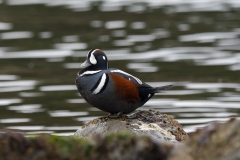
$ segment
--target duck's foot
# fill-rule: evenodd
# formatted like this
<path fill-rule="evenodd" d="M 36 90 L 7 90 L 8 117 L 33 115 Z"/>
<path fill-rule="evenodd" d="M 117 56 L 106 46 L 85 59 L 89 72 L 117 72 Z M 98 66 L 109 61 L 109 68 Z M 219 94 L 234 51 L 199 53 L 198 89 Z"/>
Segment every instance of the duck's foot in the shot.
<path fill-rule="evenodd" d="M 125 116 L 127 117 L 125 118 L 134 119 L 138 117 L 136 116 L 140 113 L 145 112 L 143 110 L 139 110 L 135 112 Z"/>
<path fill-rule="evenodd" d="M 116 114 L 110 113 L 109 112 L 108 118 L 122 118 L 123 114 L 124 113 L 120 112 Z"/>

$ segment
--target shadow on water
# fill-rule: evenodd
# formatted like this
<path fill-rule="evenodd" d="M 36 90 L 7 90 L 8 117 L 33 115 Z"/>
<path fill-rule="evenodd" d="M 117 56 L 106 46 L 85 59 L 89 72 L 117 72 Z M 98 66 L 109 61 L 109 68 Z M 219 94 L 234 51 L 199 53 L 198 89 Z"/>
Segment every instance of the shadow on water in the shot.
<path fill-rule="evenodd" d="M 218 120 L 225 121 L 231 117 L 239 117 L 240 111 L 240 38 L 239 3 L 230 2 L 215 2 L 207 1 L 196 3 L 192 2 L 176 4 L 171 1 L 164 2 L 149 1 L 149 3 L 134 3 L 130 1 L 126 4 L 120 2 L 108 1 L 104 3 L 95 1 L 83 2 L 71 1 L 63 3 L 59 1 L 50 2 L 15 0 L 0 0 L 0 112 L 0 129 L 8 129 L 21 130 L 30 134 L 47 133 L 62 135 L 69 135 L 76 131 L 83 124 L 99 116 L 107 114 L 89 105 L 80 97 L 74 84 L 76 74 L 79 70 L 80 63 L 84 61 L 88 50 L 94 48 L 100 48 L 106 53 L 110 61 L 110 67 L 122 69 L 136 76 L 154 86 L 169 84 L 174 84 L 175 87 L 168 91 L 155 95 L 142 109 L 155 109 L 171 115 L 179 121 L 189 132 L 212 121 Z"/>

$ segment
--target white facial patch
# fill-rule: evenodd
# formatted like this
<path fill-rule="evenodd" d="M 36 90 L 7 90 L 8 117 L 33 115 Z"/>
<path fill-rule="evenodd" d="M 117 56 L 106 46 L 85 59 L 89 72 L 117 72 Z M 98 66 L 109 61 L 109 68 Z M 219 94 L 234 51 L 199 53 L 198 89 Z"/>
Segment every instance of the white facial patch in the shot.
<path fill-rule="evenodd" d="M 106 60 L 105 56 L 103 56 L 103 59 Z"/>
<path fill-rule="evenodd" d="M 131 77 L 137 81 L 141 86 L 142 82 L 142 81 L 136 77 L 132 76 L 132 75 L 125 72 L 117 69 L 118 70 L 112 70 L 111 72 L 115 73 L 119 73 L 124 74 Z"/>
<path fill-rule="evenodd" d="M 97 62 L 95 57 L 93 53 L 94 52 L 90 53 L 90 57 L 89 60 L 91 64 L 96 64 Z"/>
<path fill-rule="evenodd" d="M 93 94 L 98 94 L 103 88 L 106 82 L 107 78 L 106 74 L 104 73 L 101 78 L 100 81 L 95 89 L 94 88 Z"/>

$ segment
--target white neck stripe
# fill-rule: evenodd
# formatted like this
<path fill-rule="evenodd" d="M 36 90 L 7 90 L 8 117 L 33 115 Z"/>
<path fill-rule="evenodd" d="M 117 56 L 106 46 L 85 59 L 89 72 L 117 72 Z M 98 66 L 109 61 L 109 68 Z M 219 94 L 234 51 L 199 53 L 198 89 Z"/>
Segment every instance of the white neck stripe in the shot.
<path fill-rule="evenodd" d="M 103 70 L 98 70 L 94 71 L 86 71 L 79 76 L 89 75 L 93 75 L 102 71 Z"/>

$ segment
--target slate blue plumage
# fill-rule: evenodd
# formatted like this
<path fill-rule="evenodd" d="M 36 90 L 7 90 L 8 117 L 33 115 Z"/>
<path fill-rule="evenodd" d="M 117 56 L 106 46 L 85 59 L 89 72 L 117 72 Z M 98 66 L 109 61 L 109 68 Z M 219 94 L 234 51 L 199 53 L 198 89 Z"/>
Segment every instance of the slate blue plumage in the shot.
<path fill-rule="evenodd" d="M 76 84 L 77 88 L 79 92 L 86 101 L 93 106 L 108 113 L 113 114 L 126 114 L 132 112 L 143 105 L 156 93 L 169 88 L 171 85 L 164 86 L 160 87 L 153 87 L 143 82 L 137 78 L 123 71 L 116 69 L 108 69 L 108 61 L 107 57 L 104 52 L 98 49 L 91 49 L 88 54 L 86 61 L 81 65 L 82 69 L 77 73 Z"/>

